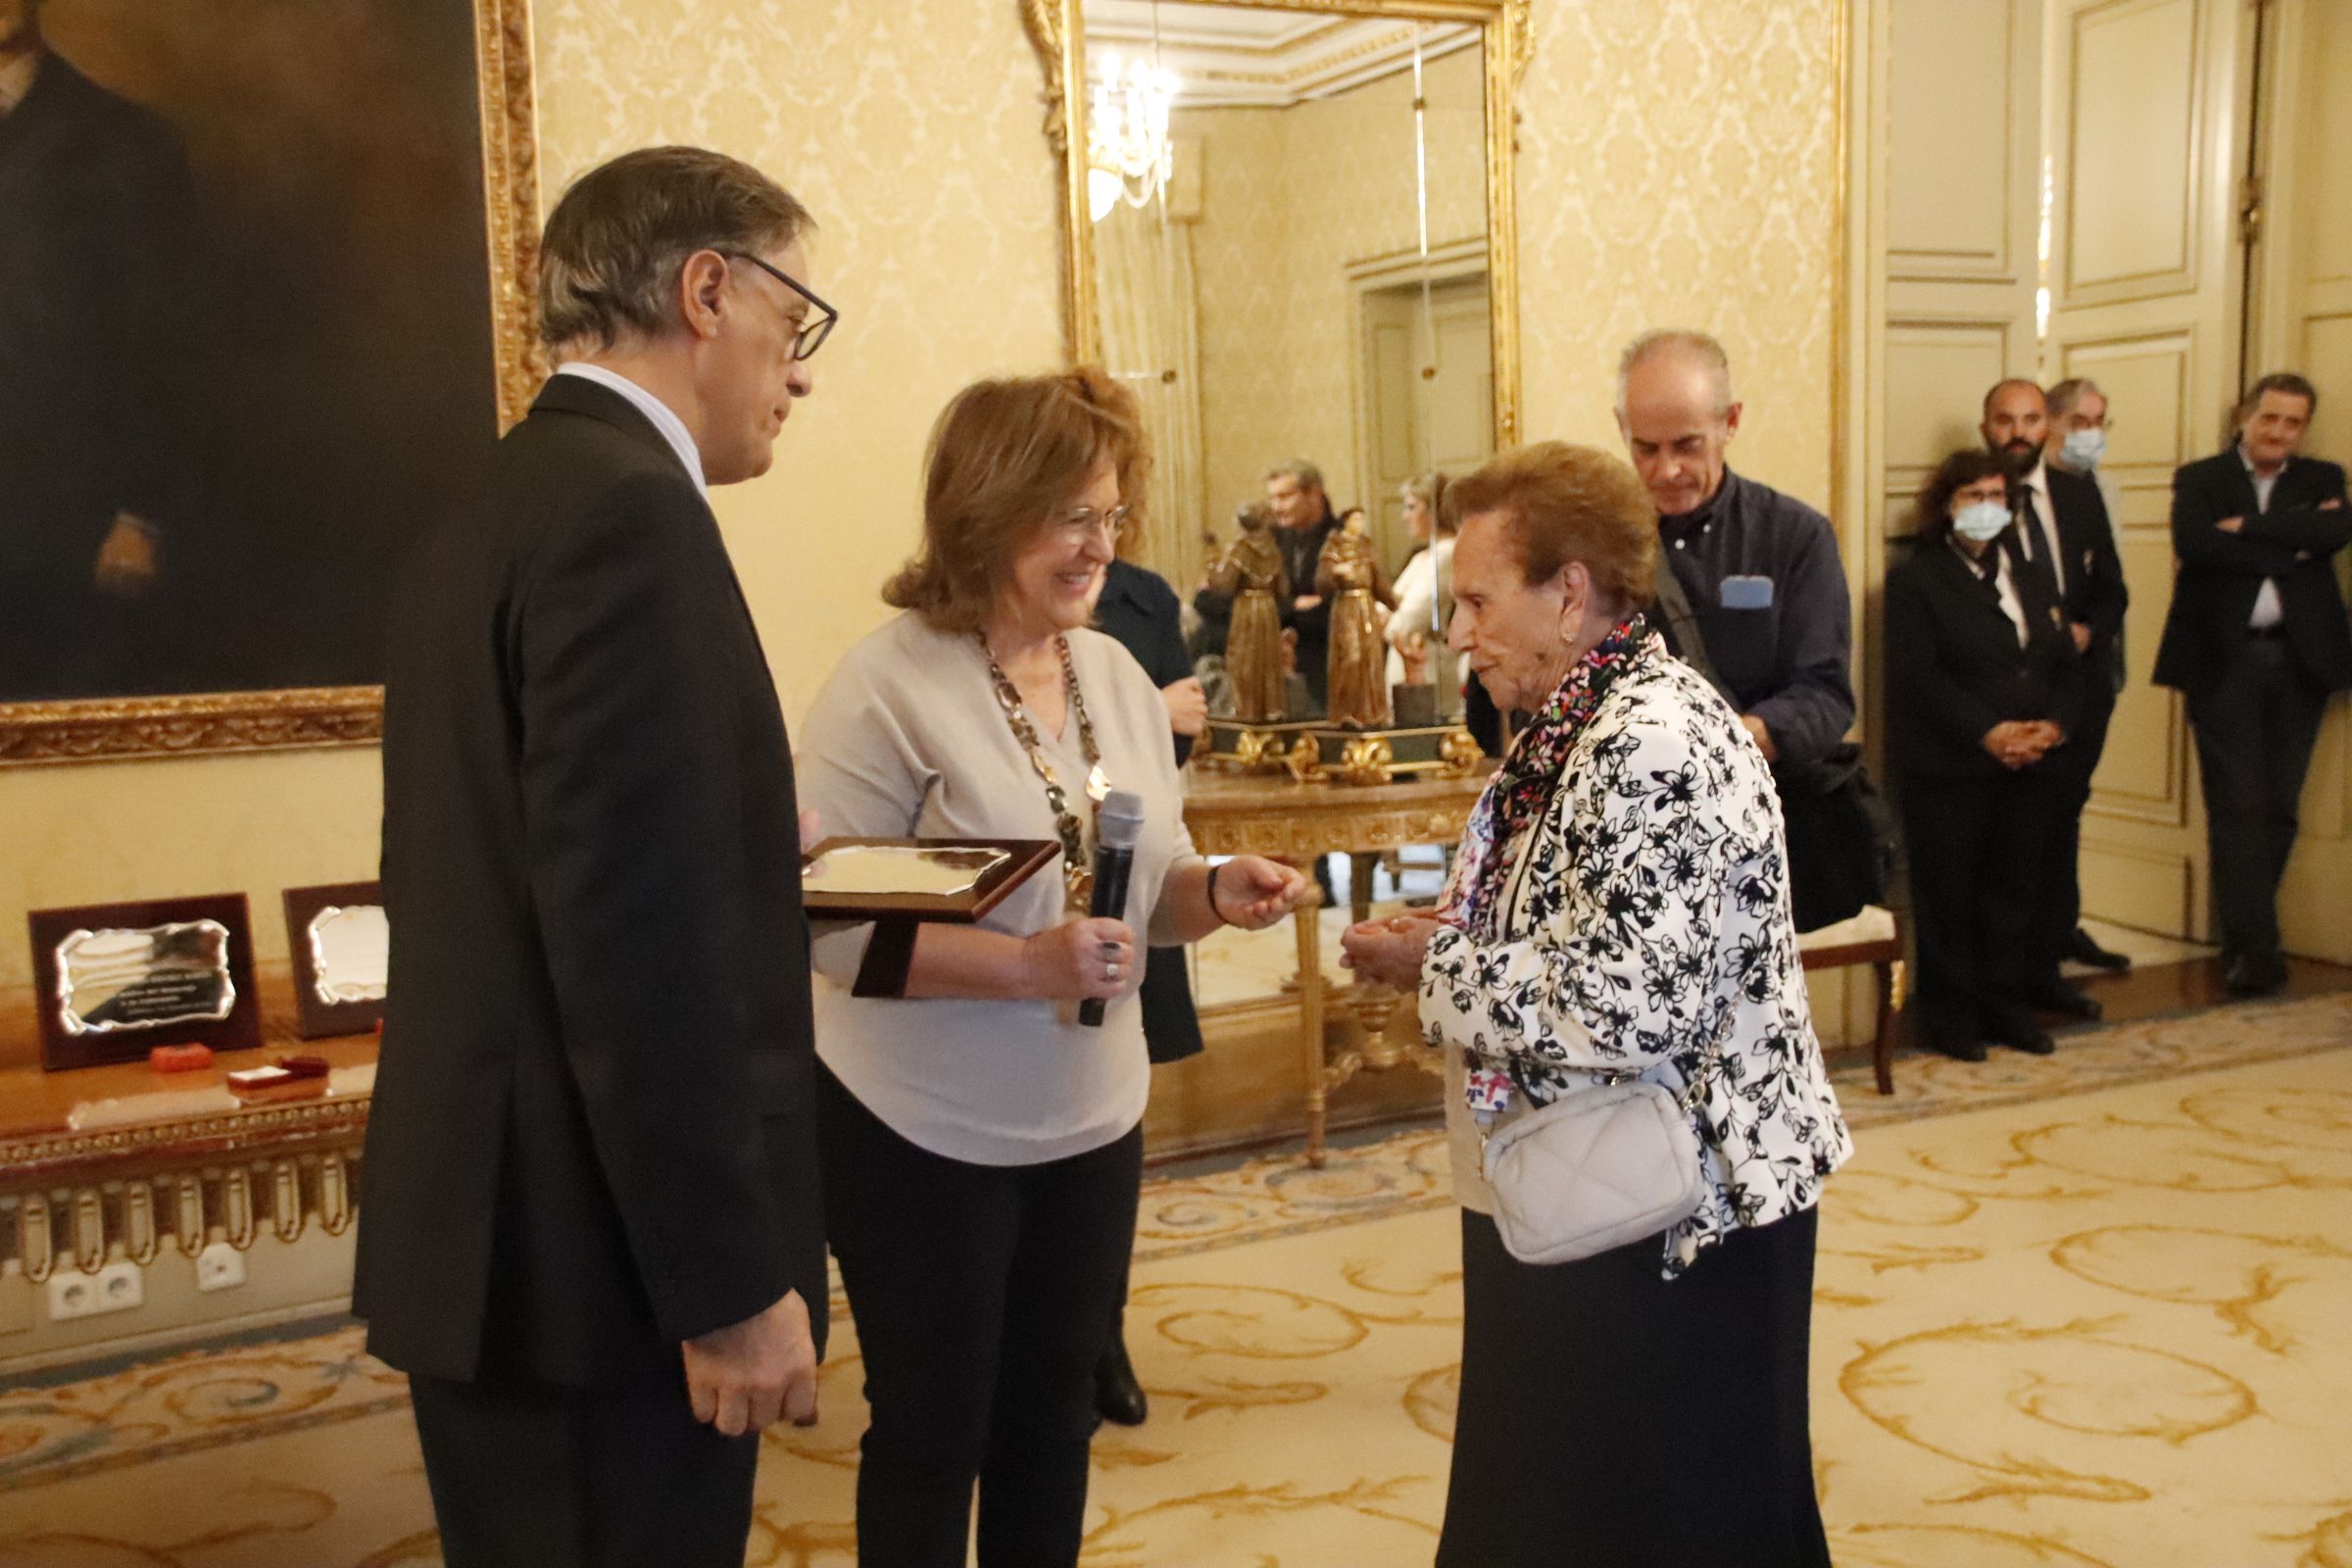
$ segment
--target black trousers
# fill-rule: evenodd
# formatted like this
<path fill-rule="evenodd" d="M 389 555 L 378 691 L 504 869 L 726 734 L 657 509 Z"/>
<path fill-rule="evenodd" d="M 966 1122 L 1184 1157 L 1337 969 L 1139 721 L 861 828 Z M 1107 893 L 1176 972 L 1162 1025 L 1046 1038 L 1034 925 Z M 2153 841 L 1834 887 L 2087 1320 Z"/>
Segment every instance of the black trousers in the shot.
<path fill-rule="evenodd" d="M 2275 900 L 2298 831 L 2300 795 L 2328 696 L 2306 672 L 2287 643 L 2278 637 L 2247 636 L 2228 662 L 2218 683 L 2187 698 L 2205 796 L 2212 890 L 2226 956 L 2276 956 L 2281 949 Z"/>
<path fill-rule="evenodd" d="M 2054 854 L 2073 786 L 2065 775 L 2046 762 L 1998 776 L 1958 780 L 1906 777 L 1900 801 L 1909 857 L 1918 967 L 1913 1000 L 1924 1013 L 1948 1026 L 1973 1029 L 2024 1007 L 2032 986 L 2056 971 L 2065 937 L 2046 916 L 2049 881 L 2060 874 Z"/>
<path fill-rule="evenodd" d="M 1132 1245 L 1143 1149 L 1140 1126 L 1105 1148 L 1041 1165 L 999 1167 L 970 1164 L 926 1152 L 888 1128 L 820 1065 L 818 1105 L 828 1232 L 859 1336 L 870 1413 L 858 1483 L 858 1559 L 863 1568 L 962 1568 L 977 1484 L 981 1568 L 1047 1568 L 1077 1563 L 1083 1527 L 1097 1365 L 1106 1342 Z"/>
<path fill-rule="evenodd" d="M 1807 1378 L 1817 1213 L 1809 1209 L 1756 1230 L 1734 1232 L 1673 1282 L 1661 1278 L 1662 1241 L 1653 1237 L 1576 1263 L 1532 1266 L 1509 1256 L 1491 1217 L 1463 1211 L 1464 1348 L 1451 1471 L 1437 1568 L 1828 1568 L 1831 1560 L 1813 1487 Z"/>
<path fill-rule="evenodd" d="M 2092 677 L 2098 684 L 2078 726 L 2044 765 L 2054 768 L 2062 789 L 2049 851 L 2048 874 L 2043 883 L 2036 946 L 2055 955 L 2049 974 L 2038 978 L 2055 978 L 2057 957 L 2062 956 L 2081 921 L 2081 825 L 2091 794 L 2093 774 L 2101 757 L 2115 706 L 2103 669 Z"/>
<path fill-rule="evenodd" d="M 751 1521 L 758 1437 L 725 1438 L 693 1417 L 681 1368 L 678 1375 L 621 1389 L 574 1389 L 532 1383 L 465 1383 L 412 1376 L 413 1405 L 447 1568 L 636 1568 L 655 1563 L 684 1568 L 742 1568 Z"/>

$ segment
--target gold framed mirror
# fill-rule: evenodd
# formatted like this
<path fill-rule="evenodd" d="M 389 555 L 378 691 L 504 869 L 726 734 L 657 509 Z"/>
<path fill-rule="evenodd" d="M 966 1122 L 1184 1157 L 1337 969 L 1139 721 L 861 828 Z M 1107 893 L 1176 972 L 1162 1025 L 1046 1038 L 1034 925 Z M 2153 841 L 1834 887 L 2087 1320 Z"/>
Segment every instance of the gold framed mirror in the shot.
<path fill-rule="evenodd" d="M 1024 19 L 1045 70 L 1048 139 L 1059 170 L 1065 344 L 1073 362 L 1103 364 L 1139 393 L 1159 459 L 1149 503 L 1154 522 L 1143 559 L 1185 594 L 1273 463 L 1304 457 L 1324 470 L 1335 509 L 1360 503 L 1386 562 L 1407 554 L 1399 482 L 1440 466 L 1457 471 L 1521 439 L 1514 143 L 1515 97 L 1530 55 L 1530 0 L 1022 0 Z"/>

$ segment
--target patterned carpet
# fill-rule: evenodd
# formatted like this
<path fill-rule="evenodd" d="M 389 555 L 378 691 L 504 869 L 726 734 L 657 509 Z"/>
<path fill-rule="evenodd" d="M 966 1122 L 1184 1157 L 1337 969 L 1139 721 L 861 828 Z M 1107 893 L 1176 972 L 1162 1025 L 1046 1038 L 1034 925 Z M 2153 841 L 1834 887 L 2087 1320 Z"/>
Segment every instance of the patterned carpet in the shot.
<path fill-rule="evenodd" d="M 1898 1097 L 1882 1102 L 1857 1076 L 1840 1084 L 1863 1137 L 1826 1202 L 1814 1356 L 1818 1471 L 1838 1563 L 1856 1568 L 2352 1568 L 2352 1474 L 2341 1457 L 2352 1395 L 2352 997 L 2334 995 L 2071 1035 L 2056 1058 L 1900 1062 Z M 1129 1334 L 1155 1410 L 1149 1426 L 1100 1438 L 1087 1561 L 1103 1567 L 1306 1568 L 1427 1563 L 1442 1503 L 1460 1333 L 1455 1230 L 1439 1135 L 1416 1131 L 1339 1152 L 1321 1173 L 1286 1157 L 1149 1184 Z M 439 1562 L 401 1380 L 362 1354 L 356 1327 L 182 1354 L 85 1379 L 0 1394 L 0 1564 L 8 1568 L 372 1568 Z M 824 1378 L 824 1424 L 768 1436 L 751 1563 L 824 1568 L 851 1563 L 854 1458 L 862 1420 L 855 1334 L 841 1332 Z"/>

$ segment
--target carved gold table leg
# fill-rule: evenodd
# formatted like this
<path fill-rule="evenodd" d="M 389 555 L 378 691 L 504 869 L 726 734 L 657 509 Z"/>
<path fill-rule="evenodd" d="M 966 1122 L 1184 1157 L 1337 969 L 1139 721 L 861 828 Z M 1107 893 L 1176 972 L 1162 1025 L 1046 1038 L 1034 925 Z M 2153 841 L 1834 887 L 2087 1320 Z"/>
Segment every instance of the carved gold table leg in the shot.
<path fill-rule="evenodd" d="M 1295 910 L 1294 919 L 1298 945 L 1298 968 L 1299 1027 L 1305 1079 L 1307 1158 L 1311 1167 L 1320 1168 L 1325 1164 L 1326 1118 L 1328 1098 L 1324 1031 L 1325 985 L 1321 967 L 1319 932 L 1320 892 L 1310 881 Z"/>

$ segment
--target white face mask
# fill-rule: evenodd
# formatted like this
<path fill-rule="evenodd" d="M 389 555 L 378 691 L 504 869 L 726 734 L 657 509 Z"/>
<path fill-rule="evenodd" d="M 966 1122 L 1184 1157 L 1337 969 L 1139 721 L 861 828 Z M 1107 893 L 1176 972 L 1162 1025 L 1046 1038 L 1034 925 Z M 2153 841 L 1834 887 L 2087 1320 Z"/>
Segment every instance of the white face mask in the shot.
<path fill-rule="evenodd" d="M 1953 529 L 1968 541 L 1981 543 L 1994 539 L 2010 522 L 2010 513 L 2001 503 L 1980 499 L 1966 505 L 1953 514 Z"/>
<path fill-rule="evenodd" d="M 2086 472 L 2094 468 L 2106 450 L 2106 435 L 2103 430 L 2094 428 L 2073 430 L 2067 433 L 2061 448 L 2061 460 L 2070 467 Z"/>

